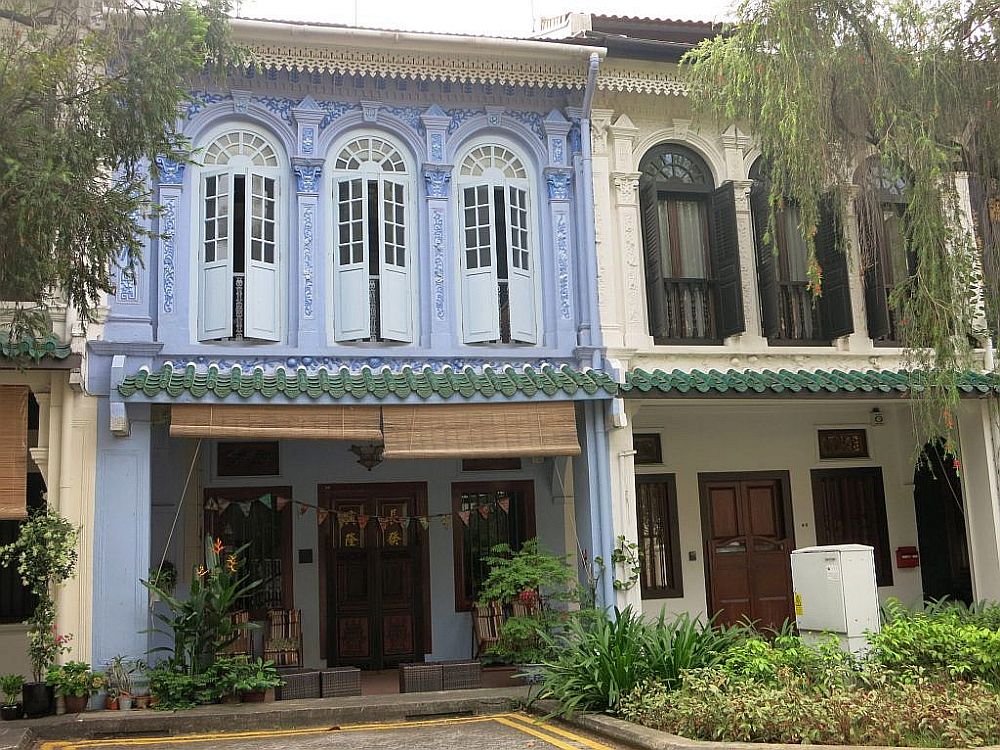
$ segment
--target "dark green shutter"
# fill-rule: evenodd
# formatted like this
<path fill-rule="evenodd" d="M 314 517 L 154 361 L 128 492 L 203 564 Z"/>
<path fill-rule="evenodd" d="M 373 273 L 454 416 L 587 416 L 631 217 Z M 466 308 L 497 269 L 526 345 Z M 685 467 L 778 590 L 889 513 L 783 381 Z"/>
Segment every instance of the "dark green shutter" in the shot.
<path fill-rule="evenodd" d="M 880 204 L 873 198 L 861 198 L 856 201 L 856 215 L 858 222 L 861 263 L 864 270 L 864 288 L 868 336 L 873 339 L 880 339 L 889 335 L 891 330 L 888 303 L 885 288 L 884 272 L 882 268 L 882 259 L 888 254 L 882 252 L 882 244 L 885 242 Z"/>
<path fill-rule="evenodd" d="M 730 181 L 725 183 L 712 194 L 710 206 L 710 255 L 716 294 L 716 331 L 719 338 L 724 338 L 741 333 L 746 329 L 743 306 L 737 220 L 736 215 L 734 184 Z"/>
<path fill-rule="evenodd" d="M 642 231 L 645 266 L 647 306 L 649 316 L 650 334 L 655 337 L 664 337 L 668 334 L 665 309 L 665 293 L 661 263 L 661 243 L 656 189 L 654 181 L 640 183 L 640 206 L 642 221 Z"/>
<path fill-rule="evenodd" d="M 764 336 L 770 339 L 779 338 L 781 334 L 778 281 L 774 248 L 774 243 L 765 241 L 770 212 L 769 199 L 769 183 L 762 181 L 755 181 L 751 190 L 750 203 L 754 230 L 758 283 L 760 302 L 762 330 Z"/>
<path fill-rule="evenodd" d="M 849 284 L 849 272 L 841 225 L 836 210 L 828 198 L 820 203 L 820 219 L 815 238 L 815 248 L 817 260 L 822 270 L 822 294 L 818 304 L 823 334 L 831 340 L 853 333 L 854 329 Z"/>

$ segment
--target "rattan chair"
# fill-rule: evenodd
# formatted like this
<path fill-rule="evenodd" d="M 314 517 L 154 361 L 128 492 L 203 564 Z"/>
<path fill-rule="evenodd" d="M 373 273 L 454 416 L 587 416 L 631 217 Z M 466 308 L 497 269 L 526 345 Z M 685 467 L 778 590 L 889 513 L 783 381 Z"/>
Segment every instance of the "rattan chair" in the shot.
<path fill-rule="evenodd" d="M 250 613 L 247 611 L 236 611 L 232 616 L 232 621 L 234 625 L 239 627 L 237 638 L 227 646 L 220 651 L 223 655 L 234 657 L 244 657 L 248 659 L 253 657 L 253 633 L 249 626 L 250 620 Z"/>
<path fill-rule="evenodd" d="M 300 610 L 268 610 L 268 625 L 264 636 L 263 657 L 266 661 L 273 661 L 277 667 L 298 667 L 302 665 L 302 639 L 301 616 Z"/>

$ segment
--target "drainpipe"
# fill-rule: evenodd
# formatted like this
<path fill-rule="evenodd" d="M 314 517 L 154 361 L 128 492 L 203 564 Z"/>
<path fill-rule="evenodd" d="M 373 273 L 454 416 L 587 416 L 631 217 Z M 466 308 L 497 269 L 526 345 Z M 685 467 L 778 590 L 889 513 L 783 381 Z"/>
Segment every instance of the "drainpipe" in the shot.
<path fill-rule="evenodd" d="M 584 340 L 579 343 L 596 348 L 592 355 L 592 368 L 603 370 L 603 353 L 598 350 L 602 344 L 599 324 L 596 249 L 596 229 L 594 209 L 593 171 L 590 117 L 600 64 L 600 55 L 594 51 L 590 56 L 587 82 L 584 94 L 580 121 L 582 156 L 582 176 L 581 197 L 584 209 L 585 225 L 584 249 L 586 261 L 586 276 L 588 305 L 584 313 L 586 317 L 581 322 L 581 328 L 585 333 Z"/>
<path fill-rule="evenodd" d="M 599 303 L 598 296 L 592 152 L 590 117 L 600 64 L 600 53 L 594 52 L 590 55 L 588 75 L 580 117 L 583 177 L 581 192 L 585 221 L 585 247 L 588 306 L 580 326 L 586 334 L 581 344 L 594 348 L 592 355 L 592 368 L 603 370 L 602 338 L 599 326 Z M 601 599 L 605 608 L 614 607 L 616 600 L 613 584 L 614 573 L 611 561 L 614 545 L 612 498 L 610 475 L 609 443 L 606 428 L 605 409 L 602 402 L 593 402 L 594 443 L 597 474 L 597 497 L 592 499 L 592 509 L 596 500 L 598 514 L 600 550 L 596 553 L 603 557 L 606 567 L 601 580 Z"/>

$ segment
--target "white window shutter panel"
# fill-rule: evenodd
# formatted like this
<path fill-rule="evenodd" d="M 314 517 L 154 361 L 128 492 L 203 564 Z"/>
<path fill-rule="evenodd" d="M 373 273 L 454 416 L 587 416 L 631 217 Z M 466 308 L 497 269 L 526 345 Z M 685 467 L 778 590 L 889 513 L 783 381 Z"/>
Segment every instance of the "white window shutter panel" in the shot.
<path fill-rule="evenodd" d="M 232 293 L 233 181 L 231 173 L 225 172 L 205 172 L 201 177 L 200 230 L 198 234 L 201 239 L 198 249 L 199 289 L 198 329 L 199 340 L 212 340 L 232 336 L 233 302 Z"/>
<path fill-rule="evenodd" d="M 383 179 L 380 185 L 379 222 L 381 240 L 379 265 L 380 271 L 380 325 L 382 338 L 402 342 L 412 342 L 412 302 L 410 280 L 410 268 L 412 257 L 407 242 L 407 222 L 406 207 L 408 198 L 405 183 Z"/>
<path fill-rule="evenodd" d="M 275 176 L 251 171 L 247 176 L 246 242 L 245 267 L 245 337 L 270 341 L 280 341 L 280 249 L 278 215 L 279 198 L 277 194 L 278 186 Z"/>
<path fill-rule="evenodd" d="M 368 221 L 367 182 L 361 178 L 338 180 L 334 195 L 335 214 L 334 271 L 334 331 L 336 340 L 341 341 L 364 339 L 371 337 L 370 301 L 368 265 Z"/>
<path fill-rule="evenodd" d="M 462 235 L 461 247 L 463 335 L 466 344 L 499 340 L 499 297 L 496 258 L 497 243 L 495 233 L 493 190 L 488 184 L 463 187 L 461 191 Z"/>
<path fill-rule="evenodd" d="M 532 255 L 529 225 L 527 190 L 511 186 L 507 188 L 505 212 L 508 237 L 507 241 L 511 340 L 519 342 L 533 344 L 537 342 L 536 303 L 534 272 L 535 259 Z"/>

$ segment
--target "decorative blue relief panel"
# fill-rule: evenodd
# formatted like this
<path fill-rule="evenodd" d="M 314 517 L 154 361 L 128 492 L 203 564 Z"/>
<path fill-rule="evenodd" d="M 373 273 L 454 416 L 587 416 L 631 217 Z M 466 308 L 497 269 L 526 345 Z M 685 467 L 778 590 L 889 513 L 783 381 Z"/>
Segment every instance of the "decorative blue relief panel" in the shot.
<path fill-rule="evenodd" d="M 448 198 L 451 175 L 451 169 L 431 169 L 429 168 L 424 170 L 424 174 L 427 197 L 432 198 Z"/>
<path fill-rule="evenodd" d="M 538 112 L 522 111 L 508 111 L 504 113 L 514 120 L 519 122 L 527 127 L 541 140 L 545 141 L 545 136 L 543 126 L 544 115 Z"/>
<path fill-rule="evenodd" d="M 117 269 L 116 299 L 120 305 L 133 305 L 139 303 L 138 292 L 138 279 L 139 269 L 137 265 L 129 269 L 128 264 L 128 249 L 123 249 L 119 257 L 120 263 Z"/>
<path fill-rule="evenodd" d="M 291 109 L 299 103 L 295 100 L 286 98 L 270 97 L 250 97 L 251 101 L 261 104 L 273 114 L 275 114 L 290 125 L 294 124 Z"/>
<path fill-rule="evenodd" d="M 315 206 L 311 203 L 304 203 L 301 207 L 300 229 L 302 234 L 301 246 L 302 250 L 303 302 L 303 318 L 312 319 L 314 314 L 314 214 Z"/>
<path fill-rule="evenodd" d="M 308 155 L 312 155 L 314 151 L 315 141 L 315 128 L 310 126 L 302 128 L 302 138 L 301 149 L 303 154 Z"/>
<path fill-rule="evenodd" d="M 163 313 L 172 314 L 174 310 L 176 231 L 176 222 L 179 197 L 174 195 L 162 198 L 161 228 L 162 226 L 161 238 L 162 246 L 161 251 L 162 263 L 161 284 L 163 296 Z"/>
<path fill-rule="evenodd" d="M 301 193 L 317 193 L 322 169 L 321 165 L 309 165 L 297 164 L 292 167 L 296 176 L 297 190 Z"/>
<path fill-rule="evenodd" d="M 446 300 L 445 281 L 446 255 L 444 226 L 445 222 L 445 212 L 443 208 L 436 207 L 431 209 L 431 242 L 433 270 L 433 295 L 435 315 L 438 321 L 444 321 L 446 317 Z"/>
<path fill-rule="evenodd" d="M 555 243 L 559 296 L 559 303 L 560 315 L 564 320 L 568 320 L 571 314 L 570 307 L 569 253 L 569 234 L 567 216 L 565 212 L 556 213 L 555 229 Z"/>
<path fill-rule="evenodd" d="M 192 93 L 193 101 L 190 102 L 187 108 L 186 115 L 187 119 L 191 119 L 195 115 L 207 106 L 226 101 L 231 100 L 231 95 L 204 91 L 196 91 Z"/>
<path fill-rule="evenodd" d="M 582 148 L 581 133 L 579 124 L 574 123 L 568 133 L 567 138 L 569 147 L 572 154 L 582 153 Z"/>
<path fill-rule="evenodd" d="M 424 108 L 401 106 L 381 106 L 380 111 L 391 115 L 403 121 L 411 128 L 419 133 L 423 131 L 423 125 L 420 118 L 425 112 Z"/>
<path fill-rule="evenodd" d="M 473 117 L 483 115 L 486 111 L 482 109 L 455 109 L 447 111 L 451 117 L 451 121 L 448 126 L 447 133 L 450 134 L 459 128 L 464 122 Z"/>
<path fill-rule="evenodd" d="M 183 181 L 183 177 L 186 164 L 182 162 L 175 162 L 164 156 L 157 156 L 155 159 L 159 174 L 159 185 L 181 185 Z"/>
<path fill-rule="evenodd" d="M 327 113 L 319 124 L 320 132 L 330 125 L 333 121 L 350 112 L 360 110 L 362 105 L 353 103 L 343 102 L 320 101 L 316 103 Z"/>
<path fill-rule="evenodd" d="M 547 183 L 549 200 L 568 200 L 570 196 L 571 175 L 566 172 L 552 172 L 547 175 Z"/>
<path fill-rule="evenodd" d="M 438 162 L 443 161 L 444 143 L 444 138 L 442 133 L 433 133 L 431 136 L 431 156 L 432 160 Z"/>
<path fill-rule="evenodd" d="M 565 163 L 564 146 L 564 142 L 562 138 L 554 138 L 552 142 L 552 156 L 554 162 L 561 165 Z"/>

